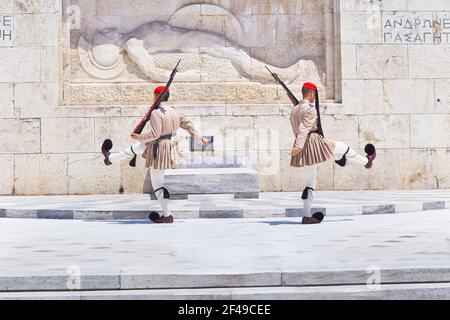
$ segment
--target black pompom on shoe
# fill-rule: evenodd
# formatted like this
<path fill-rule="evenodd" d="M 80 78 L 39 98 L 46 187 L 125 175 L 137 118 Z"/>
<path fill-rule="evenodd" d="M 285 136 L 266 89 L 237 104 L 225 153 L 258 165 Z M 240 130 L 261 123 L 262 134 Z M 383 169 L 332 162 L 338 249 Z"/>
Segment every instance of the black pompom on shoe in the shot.
<path fill-rule="evenodd" d="M 317 212 L 315 213 L 311 216 L 321 222 L 323 221 L 325 216 L 324 215 L 322 212 Z"/>
<path fill-rule="evenodd" d="M 367 144 L 364 149 L 365 153 L 370 156 L 374 155 L 376 153 L 376 149 L 374 145 L 372 144 Z"/>
<path fill-rule="evenodd" d="M 368 160 L 368 162 L 365 166 L 366 169 L 371 169 L 373 165 L 373 161 L 375 160 L 376 156 L 376 149 L 374 145 L 372 144 L 367 144 L 364 149 L 367 155 L 366 156 Z"/>
<path fill-rule="evenodd" d="M 101 150 L 103 155 L 104 155 L 105 159 L 104 160 L 105 165 L 107 165 L 107 166 L 112 164 L 109 159 L 110 151 L 113 147 L 113 144 L 111 140 L 109 139 L 108 139 L 103 142 Z"/>
<path fill-rule="evenodd" d="M 150 213 L 149 216 L 149 221 L 150 219 L 153 223 L 154 222 L 160 218 L 160 215 L 156 212 L 154 211 Z"/>

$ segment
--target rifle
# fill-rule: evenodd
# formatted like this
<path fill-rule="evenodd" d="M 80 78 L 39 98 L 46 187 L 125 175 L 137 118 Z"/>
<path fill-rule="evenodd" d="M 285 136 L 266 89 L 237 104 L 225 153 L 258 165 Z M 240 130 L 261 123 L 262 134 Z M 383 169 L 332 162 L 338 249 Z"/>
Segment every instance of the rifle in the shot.
<path fill-rule="evenodd" d="M 266 66 L 265 66 L 266 68 L 272 76 L 276 81 L 279 84 L 283 87 L 294 106 L 297 106 L 299 103 L 299 101 L 285 84 L 279 77 L 278 74 L 274 73 Z"/>
<path fill-rule="evenodd" d="M 155 100 L 147 113 L 137 126 L 134 128 L 133 133 L 137 134 L 141 134 L 145 126 L 148 122 L 150 120 L 151 114 L 155 108 L 159 107 L 159 106 L 163 98 L 173 81 L 175 76 L 178 71 L 178 67 L 181 61 L 181 59 L 180 59 L 170 75 L 170 78 L 166 85 L 164 89 Z"/>

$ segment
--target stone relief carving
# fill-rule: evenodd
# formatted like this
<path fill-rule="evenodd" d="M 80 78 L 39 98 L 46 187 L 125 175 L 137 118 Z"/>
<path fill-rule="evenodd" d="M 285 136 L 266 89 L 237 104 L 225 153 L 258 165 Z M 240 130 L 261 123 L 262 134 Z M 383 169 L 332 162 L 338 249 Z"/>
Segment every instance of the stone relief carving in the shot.
<path fill-rule="evenodd" d="M 190 53 L 228 60 L 237 72 L 246 79 L 262 83 L 273 83 L 273 79 L 263 66 L 267 65 L 277 73 L 288 83 L 292 83 L 302 75 L 312 76 L 316 79 L 320 78 L 315 64 L 311 61 L 301 59 L 288 67 L 278 67 L 253 57 L 245 48 L 245 37 L 240 22 L 232 13 L 217 5 L 202 5 L 204 9 L 227 16 L 227 35 L 220 32 L 214 26 L 204 22 L 196 12 L 201 12 L 197 8 L 200 4 L 186 5 L 175 12 L 168 21 L 150 21 L 141 25 L 128 33 L 122 34 L 115 28 L 96 30 L 94 37 L 90 43 L 82 34 L 78 44 L 78 54 L 84 70 L 93 78 L 107 80 L 118 78 L 127 67 L 127 63 L 134 63 L 138 68 L 151 82 L 165 82 L 171 71 L 156 66 L 153 54 L 174 53 Z M 178 73 L 176 81 L 196 82 L 201 81 L 202 74 L 195 68 Z"/>

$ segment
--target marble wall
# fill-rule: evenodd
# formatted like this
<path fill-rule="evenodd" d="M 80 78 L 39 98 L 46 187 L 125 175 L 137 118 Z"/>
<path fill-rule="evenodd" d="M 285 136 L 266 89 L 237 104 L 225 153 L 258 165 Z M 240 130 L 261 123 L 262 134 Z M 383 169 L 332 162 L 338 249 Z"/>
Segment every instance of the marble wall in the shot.
<path fill-rule="evenodd" d="M 152 87 L 159 82 L 143 73 L 122 48 L 118 62 L 100 50 L 100 62 L 104 64 L 103 72 L 82 64 L 81 59 L 89 59 L 95 46 L 89 46 L 102 25 L 138 35 L 135 29 L 158 16 L 164 22 L 182 7 L 190 8 L 173 18 L 180 28 L 187 22 L 216 29 L 233 39 L 228 22 L 236 18 L 249 40 L 237 48 L 247 48 L 248 57 L 264 62 L 276 68 L 285 68 L 297 60 L 302 62 L 303 70 L 312 70 L 309 77 L 321 84 L 321 93 L 337 99 L 323 102 L 323 126 L 327 138 L 345 141 L 361 151 L 367 142 L 375 143 L 379 148 L 378 158 L 372 171 L 355 167 L 339 168 L 331 162 L 319 166 L 319 190 L 377 189 L 429 189 L 450 187 L 450 64 L 447 37 L 450 2 L 418 0 L 335 0 L 331 1 L 295 0 L 263 1 L 259 0 L 169 1 L 155 14 L 153 0 L 80 0 L 72 1 L 50 0 L 1 0 L 0 5 L 0 27 L 0 194 L 73 194 L 142 192 L 146 177 L 142 160 L 134 170 L 125 163 L 119 166 L 104 167 L 99 149 L 104 138 L 113 138 L 117 149 L 128 145 L 130 131 L 147 110 Z M 216 153 L 229 158 L 235 155 L 251 160 L 249 165 L 261 172 L 263 191 L 293 191 L 302 189 L 302 172 L 289 166 L 289 152 L 293 141 L 288 115 L 290 107 L 282 89 L 261 79 L 245 78 L 228 60 L 197 52 L 184 52 L 182 72 L 204 70 L 194 81 L 189 75 L 174 84 L 172 98 L 177 107 L 191 118 L 203 134 L 215 136 Z M 162 70 L 170 69 L 177 55 L 172 52 L 154 53 Z M 71 20 L 76 29 L 66 23 L 68 17 L 77 17 L 70 5 L 79 5 L 84 18 Z M 301 76 L 290 85 L 296 95 L 300 95 Z M 324 76 L 324 70 L 334 70 L 337 78 Z M 187 140 L 183 144 L 183 153 L 189 156 Z M 111 72 L 124 66 L 123 72 L 117 75 Z M 268 32 L 255 34 L 254 26 Z M 81 35 L 87 40 L 80 48 Z M 219 5 L 224 11 L 206 5 Z M 288 46 L 280 52 L 279 43 Z"/>
<path fill-rule="evenodd" d="M 385 161 L 387 167 L 378 169 L 382 171 L 373 180 L 378 186 L 389 189 L 434 188 L 449 188 L 448 179 L 450 172 L 448 153 L 450 146 L 450 119 L 448 93 L 450 58 L 450 1 L 392 0 L 377 1 L 361 0 L 341 0 L 341 37 L 343 105 L 346 114 L 359 118 L 359 148 L 367 142 L 374 142 L 382 149 L 381 162 Z M 356 188 L 359 180 L 343 188 Z"/>

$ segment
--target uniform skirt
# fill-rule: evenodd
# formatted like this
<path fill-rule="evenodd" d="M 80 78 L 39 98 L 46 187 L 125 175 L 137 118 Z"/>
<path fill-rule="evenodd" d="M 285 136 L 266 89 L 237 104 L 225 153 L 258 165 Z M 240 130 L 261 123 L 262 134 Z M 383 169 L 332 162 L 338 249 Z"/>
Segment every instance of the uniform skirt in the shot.
<path fill-rule="evenodd" d="M 169 140 L 160 140 L 157 148 L 154 148 L 154 144 L 157 142 L 150 142 L 147 146 L 147 148 L 142 157 L 146 159 L 146 168 L 152 168 L 158 170 L 176 169 L 180 163 L 179 141 Z"/>
<path fill-rule="evenodd" d="M 300 155 L 295 157 L 292 157 L 291 162 L 291 166 L 296 167 L 301 167 L 314 165 L 319 163 L 324 162 L 332 158 L 335 148 L 335 142 L 325 139 L 317 133 L 310 133 L 307 138 L 303 149 Z"/>

